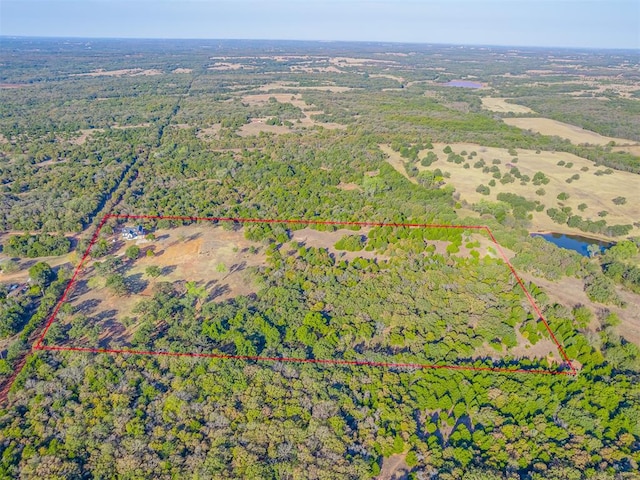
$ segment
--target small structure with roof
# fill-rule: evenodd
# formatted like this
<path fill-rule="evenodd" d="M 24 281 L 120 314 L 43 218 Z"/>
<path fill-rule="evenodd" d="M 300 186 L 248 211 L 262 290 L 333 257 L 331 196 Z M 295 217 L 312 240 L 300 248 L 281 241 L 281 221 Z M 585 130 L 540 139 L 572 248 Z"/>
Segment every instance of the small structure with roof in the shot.
<path fill-rule="evenodd" d="M 135 240 L 143 237 L 145 233 L 142 226 L 139 225 L 134 227 L 127 226 L 122 229 L 122 237 L 127 240 Z"/>

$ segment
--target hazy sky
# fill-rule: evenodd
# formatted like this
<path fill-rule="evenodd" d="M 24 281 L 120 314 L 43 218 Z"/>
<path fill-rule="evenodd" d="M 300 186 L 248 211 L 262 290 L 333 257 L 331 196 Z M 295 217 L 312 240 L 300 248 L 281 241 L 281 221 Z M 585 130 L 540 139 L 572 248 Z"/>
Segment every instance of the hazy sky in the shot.
<path fill-rule="evenodd" d="M 0 0 L 0 35 L 40 36 L 182 38 L 350 40 L 437 43 L 625 48 L 640 48 L 640 0 L 506 0 L 496 1 L 474 0 L 172 0 Z"/>

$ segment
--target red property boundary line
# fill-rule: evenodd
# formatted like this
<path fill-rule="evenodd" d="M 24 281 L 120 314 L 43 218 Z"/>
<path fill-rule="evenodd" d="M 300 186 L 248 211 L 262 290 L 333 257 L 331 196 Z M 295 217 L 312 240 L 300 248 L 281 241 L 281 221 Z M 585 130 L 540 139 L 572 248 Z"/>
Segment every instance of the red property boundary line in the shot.
<path fill-rule="evenodd" d="M 97 353 L 147 355 L 175 357 L 184 357 L 230 359 L 250 361 L 304 363 L 398 368 L 435 369 L 449 370 L 560 375 L 577 375 L 577 371 L 553 332 L 531 294 L 526 287 L 488 226 L 377 222 L 333 221 L 294 219 L 268 219 L 221 217 L 172 216 L 150 215 L 106 214 L 101 220 L 82 258 L 34 347 L 35 350 L 84 352 Z M 138 220 L 163 220 L 217 222 L 287 224 L 380 227 L 444 228 L 485 231 L 494 244 L 536 313 L 542 322 L 570 370 L 554 371 L 550 370 L 464 365 L 452 365 L 409 363 L 401 363 L 374 361 L 334 359 L 312 359 L 302 358 L 232 355 L 226 354 L 149 351 L 130 349 L 119 349 L 49 346 L 42 343 L 49 329 L 56 318 L 59 311 L 87 260 L 93 246 L 97 241 L 102 228 L 109 219 Z"/>

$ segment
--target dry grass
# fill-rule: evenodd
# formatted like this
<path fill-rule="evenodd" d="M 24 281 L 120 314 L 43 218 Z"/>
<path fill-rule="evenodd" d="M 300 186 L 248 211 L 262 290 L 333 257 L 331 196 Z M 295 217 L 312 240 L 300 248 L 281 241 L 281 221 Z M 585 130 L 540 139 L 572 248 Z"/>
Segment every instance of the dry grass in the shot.
<path fill-rule="evenodd" d="M 465 160 L 472 168 L 466 169 L 460 164 L 446 162 L 447 155 L 442 152 L 446 144 L 434 143 L 434 151 L 440 159 L 427 168 L 417 164 L 419 170 L 434 170 L 439 167 L 443 172 L 450 172 L 451 178 L 445 181 L 453 186 L 462 198 L 469 203 L 476 203 L 482 200 L 497 201 L 497 194 L 501 192 L 515 193 L 531 200 L 539 200 L 545 205 L 545 209 L 564 205 L 572 207 L 573 211 L 584 218 L 596 221 L 601 219 L 597 213 L 601 211 L 608 211 L 605 221 L 609 224 L 632 224 L 638 221 L 637 204 L 632 200 L 637 196 L 638 176 L 632 173 L 616 171 L 609 175 L 596 176 L 595 172 L 599 170 L 603 171 L 606 167 L 595 167 L 593 162 L 569 153 L 542 151 L 539 155 L 532 150 L 518 149 L 518 163 L 514 164 L 522 174 L 533 178 L 536 172 L 541 171 L 551 180 L 548 185 L 536 186 L 531 182 L 522 186 L 518 180 L 504 185 L 498 180 L 487 197 L 475 191 L 480 184 L 488 185 L 492 178 L 492 172 L 484 173 L 481 168 L 473 168 L 473 163 L 483 158 L 487 166 L 491 167 L 493 158 L 501 161 L 499 167 L 502 174 L 507 173 L 510 169 L 505 166 L 513 159 L 506 149 L 482 146 L 468 143 L 449 144 L 455 153 L 476 151 L 478 155 L 472 160 Z M 553 223 L 544 211 L 533 213 L 532 230 L 579 234 L 583 232 Z M 407 178 L 403 160 L 398 153 L 383 145 L 381 149 L 389 156 L 388 162 Z M 612 200 L 620 195 L 628 200 L 625 205 L 615 205 Z M 563 202 L 558 201 L 556 196 L 563 192 L 569 193 L 569 198 Z M 580 174 L 580 179 L 567 184 L 566 180 L 575 174 Z M 574 163 L 571 168 L 556 165 L 561 160 L 567 163 Z M 589 207 L 583 213 L 576 208 L 583 203 Z M 543 197 L 534 193 L 542 187 L 546 193 Z M 640 229 L 635 226 L 630 235 L 640 234 Z M 583 172 L 581 167 L 587 167 L 589 171 Z M 427 152 L 421 152 L 420 157 L 424 156 Z M 415 179 L 408 179 L 415 183 Z"/>
<path fill-rule="evenodd" d="M 361 187 L 358 185 L 354 183 L 346 183 L 340 182 L 337 186 L 337 188 L 346 191 L 362 191 Z"/>
<path fill-rule="evenodd" d="M 630 342 L 640 346 L 640 295 L 618 289 L 619 294 L 627 304 L 626 308 L 602 304 L 591 301 L 584 291 L 584 286 L 581 280 L 571 277 L 566 277 L 559 281 L 551 281 L 531 275 L 527 273 L 519 272 L 520 276 L 542 288 L 552 301 L 564 305 L 569 308 L 573 308 L 579 305 L 583 305 L 589 308 L 595 315 L 606 310 L 616 313 L 621 320 L 621 324 L 615 328 L 617 332 Z M 595 319 L 589 327 L 591 331 L 596 331 L 600 324 Z"/>
<path fill-rule="evenodd" d="M 258 136 L 261 132 L 278 134 L 284 134 L 292 131 L 289 127 L 282 125 L 270 125 L 266 123 L 267 118 L 253 118 L 248 124 L 242 125 L 237 134 L 242 137 L 253 136 Z"/>
<path fill-rule="evenodd" d="M 603 136 L 595 132 L 583 129 L 579 127 L 543 117 L 538 117 L 534 118 L 506 118 L 502 120 L 507 124 L 526 130 L 530 130 L 544 135 L 557 136 L 567 139 L 575 144 L 583 144 L 606 145 L 612 141 L 619 145 L 638 145 L 636 141 L 618 138 Z"/>
<path fill-rule="evenodd" d="M 388 60 L 374 59 L 364 58 L 342 57 L 333 57 L 328 60 L 332 63 L 339 66 L 362 67 L 374 65 L 390 65 L 397 64 L 397 61 Z"/>
<path fill-rule="evenodd" d="M 189 68 L 177 68 L 173 70 L 172 73 L 181 74 L 185 74 L 192 73 L 193 70 Z"/>
<path fill-rule="evenodd" d="M 343 71 L 334 66 L 312 66 L 314 65 L 308 66 L 294 65 L 289 68 L 293 72 L 299 71 L 307 73 L 340 73 L 338 74 L 344 73 Z"/>
<path fill-rule="evenodd" d="M 311 86 L 300 86 L 296 83 L 288 82 L 274 82 L 260 86 L 257 90 L 265 92 L 278 89 L 280 90 L 284 89 L 293 92 L 293 93 L 301 91 L 328 91 L 338 93 L 345 92 L 353 89 L 350 87 L 331 85 Z"/>
<path fill-rule="evenodd" d="M 404 78 L 399 76 L 388 74 L 370 74 L 369 76 L 372 78 L 386 78 L 397 81 L 397 82 L 401 83 L 401 84 L 405 82 Z"/>
<path fill-rule="evenodd" d="M 406 463 L 406 453 L 401 454 L 394 454 L 383 460 L 380 472 L 376 480 L 408 480 L 411 469 Z"/>
<path fill-rule="evenodd" d="M 137 243 L 142 251 L 141 257 L 129 265 L 124 275 L 128 284 L 135 287 L 136 293 L 118 297 L 109 289 L 104 286 L 105 280 L 97 276 L 91 261 L 83 270 L 68 300 L 76 312 L 86 315 L 100 326 L 102 345 L 111 345 L 112 341 L 122 344 L 128 344 L 138 325 L 124 326 L 121 322 L 125 317 L 133 316 L 132 311 L 139 302 L 153 295 L 155 285 L 159 282 L 170 282 L 177 284 L 188 281 L 195 281 L 199 287 L 204 287 L 209 300 L 220 301 L 257 292 L 248 272 L 248 268 L 265 264 L 264 245 L 246 240 L 242 231 L 228 231 L 222 228 L 208 225 L 197 225 L 168 230 L 158 230 L 155 234 L 158 240 L 152 241 L 143 240 L 124 242 L 115 236 L 115 256 L 123 258 L 126 248 Z M 162 275 L 154 279 L 147 276 L 144 271 L 151 266 L 157 266 L 163 271 Z M 144 254 L 149 249 L 155 254 L 149 258 Z M 257 249 L 256 254 L 248 251 L 252 246 Z M 69 319 L 58 319 L 63 322 Z"/>
<path fill-rule="evenodd" d="M 533 110 L 525 106 L 515 104 L 511 103 L 508 103 L 506 98 L 486 97 L 481 98 L 483 108 L 488 110 L 503 113 L 509 112 L 518 113 L 533 113 Z"/>
<path fill-rule="evenodd" d="M 208 66 L 208 70 L 221 71 L 231 71 L 243 69 L 244 70 L 252 70 L 257 67 L 251 65 L 239 63 L 221 62 L 216 62 L 213 66 L 209 67 Z"/>
<path fill-rule="evenodd" d="M 221 124 L 215 124 L 208 127 L 199 128 L 196 134 L 197 138 L 205 140 L 210 139 L 216 136 L 219 132 L 221 128 Z"/>
<path fill-rule="evenodd" d="M 416 184 L 418 183 L 415 178 L 409 177 L 404 166 L 404 160 L 401 156 L 399 152 L 392 150 L 390 146 L 386 145 L 379 145 L 380 149 L 387 155 L 387 162 L 399 173 L 412 183 Z"/>
<path fill-rule="evenodd" d="M 250 94 L 242 96 L 242 102 L 250 106 L 262 105 L 268 102 L 270 98 L 274 98 L 281 103 L 288 103 L 302 110 L 304 117 L 298 120 L 292 120 L 294 127 L 306 127 L 321 126 L 328 129 L 345 129 L 346 125 L 334 123 L 326 123 L 318 122 L 312 119 L 312 116 L 325 113 L 313 105 L 310 105 L 303 101 L 300 93 L 266 93 L 264 94 Z M 249 132 L 256 132 L 254 133 L 246 133 L 245 135 L 256 134 L 260 131 L 271 131 L 274 133 L 285 133 L 291 131 L 286 127 L 277 127 L 281 130 L 276 130 L 268 128 L 258 128 L 259 125 L 270 126 L 258 123 L 267 119 L 254 119 L 252 123 L 257 122 L 258 126 L 244 125 L 240 131 Z"/>

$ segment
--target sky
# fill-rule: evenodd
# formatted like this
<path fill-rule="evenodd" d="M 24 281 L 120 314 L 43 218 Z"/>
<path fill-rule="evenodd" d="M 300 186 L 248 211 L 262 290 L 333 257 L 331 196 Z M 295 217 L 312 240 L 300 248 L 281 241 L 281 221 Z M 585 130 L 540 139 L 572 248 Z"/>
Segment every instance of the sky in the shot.
<path fill-rule="evenodd" d="M 608 48 L 640 48 L 640 0 L 312 0 L 0 0 L 0 35 L 16 36 L 155 38 L 263 39 L 353 41 L 373 41 L 557 47 Z"/>

